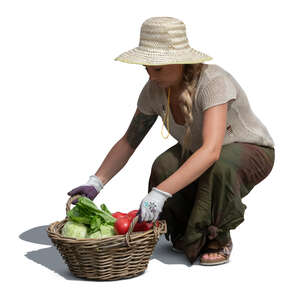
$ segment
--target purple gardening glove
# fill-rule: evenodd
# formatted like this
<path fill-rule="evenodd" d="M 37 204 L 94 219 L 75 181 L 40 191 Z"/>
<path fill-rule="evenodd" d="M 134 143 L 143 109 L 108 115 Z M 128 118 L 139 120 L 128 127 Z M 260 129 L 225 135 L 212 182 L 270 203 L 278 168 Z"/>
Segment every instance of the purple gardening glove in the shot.
<path fill-rule="evenodd" d="M 99 193 L 104 186 L 104 185 L 101 181 L 96 175 L 91 175 L 87 183 L 78 187 L 77 187 L 69 192 L 68 191 L 68 195 L 72 197 L 76 195 L 79 195 L 84 196 L 90 199 L 90 200 L 94 200 L 94 199 Z M 72 204 L 76 204 L 78 201 L 78 200 L 79 197 L 72 201 Z"/>

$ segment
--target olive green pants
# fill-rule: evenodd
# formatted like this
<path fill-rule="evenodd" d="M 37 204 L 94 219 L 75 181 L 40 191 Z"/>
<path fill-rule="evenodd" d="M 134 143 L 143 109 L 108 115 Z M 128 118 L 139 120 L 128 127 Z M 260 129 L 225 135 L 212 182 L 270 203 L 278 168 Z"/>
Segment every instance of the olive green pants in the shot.
<path fill-rule="evenodd" d="M 216 240 L 221 247 L 226 244 L 230 239 L 230 230 L 235 228 L 244 221 L 244 213 L 247 206 L 240 201 L 253 189 L 253 187 L 266 178 L 273 168 L 275 157 L 275 152 L 274 148 L 256 145 L 247 143 L 236 142 L 222 147 L 220 158 L 198 178 L 193 182 L 181 190 L 176 193 L 165 202 L 162 212 L 159 218 L 166 220 L 168 230 L 165 237 L 169 240 L 170 235 L 173 243 L 179 238 L 183 239 L 184 243 L 184 251 L 191 264 L 195 261 L 208 240 Z M 149 181 L 148 191 L 159 184 L 175 172 L 192 154 L 192 152 L 187 153 L 181 160 L 181 145 L 177 143 L 157 157 L 153 164 Z"/>

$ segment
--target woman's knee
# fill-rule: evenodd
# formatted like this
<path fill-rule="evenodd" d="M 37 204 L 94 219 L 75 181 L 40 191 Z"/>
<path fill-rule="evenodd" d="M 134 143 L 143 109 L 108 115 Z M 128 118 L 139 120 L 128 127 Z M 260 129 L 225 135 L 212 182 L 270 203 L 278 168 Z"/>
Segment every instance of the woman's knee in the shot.
<path fill-rule="evenodd" d="M 212 169 L 213 174 L 218 177 L 218 178 L 223 177 L 227 175 L 231 172 L 231 166 L 226 161 L 221 158 L 215 162 Z"/>
<path fill-rule="evenodd" d="M 166 179 L 168 177 L 167 172 L 167 165 L 165 161 L 164 156 L 160 155 L 160 156 L 156 158 L 152 165 L 151 172 L 150 176 L 149 181 L 148 191 L 150 192 L 153 186 L 156 186 Z"/>
<path fill-rule="evenodd" d="M 178 160 L 169 152 L 165 152 L 158 156 L 155 160 L 152 165 L 151 172 L 153 174 L 157 177 L 167 178 L 168 177 L 178 169 Z"/>

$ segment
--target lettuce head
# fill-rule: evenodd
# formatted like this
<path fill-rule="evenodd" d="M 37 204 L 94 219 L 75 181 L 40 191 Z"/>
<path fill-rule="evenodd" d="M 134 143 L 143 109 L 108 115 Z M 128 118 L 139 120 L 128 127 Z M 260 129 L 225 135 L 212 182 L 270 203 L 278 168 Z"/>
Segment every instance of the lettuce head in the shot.
<path fill-rule="evenodd" d="M 86 238 L 101 239 L 102 237 L 101 232 L 100 231 L 96 231 L 96 232 L 89 234 L 86 235 Z"/>
<path fill-rule="evenodd" d="M 72 238 L 81 239 L 86 238 L 87 231 L 88 227 L 83 224 L 78 223 L 73 221 L 70 221 L 66 222 L 62 229 L 62 234 L 64 237 L 68 237 Z"/>
<path fill-rule="evenodd" d="M 103 237 L 107 237 L 114 236 L 116 234 L 115 231 L 114 226 L 110 225 L 102 224 L 101 226 L 100 224 L 100 229 L 102 236 Z"/>

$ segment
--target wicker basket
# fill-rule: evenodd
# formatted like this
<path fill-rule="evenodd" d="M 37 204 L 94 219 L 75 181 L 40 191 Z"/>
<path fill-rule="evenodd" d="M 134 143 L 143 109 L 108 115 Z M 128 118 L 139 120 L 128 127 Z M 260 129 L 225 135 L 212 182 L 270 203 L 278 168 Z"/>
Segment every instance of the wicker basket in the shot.
<path fill-rule="evenodd" d="M 161 234 L 166 233 L 166 224 L 165 220 L 159 220 L 157 226 L 155 223 L 151 230 L 140 232 L 132 232 L 139 217 L 135 217 L 130 225 L 128 232 L 124 235 L 117 235 L 110 237 L 99 239 L 79 239 L 63 237 L 61 234 L 61 229 L 68 220 L 67 216 L 63 221 L 51 223 L 47 229 L 48 235 L 52 242 L 57 248 L 68 266 L 71 273 L 77 277 L 95 280 L 114 280 L 134 277 L 142 274 L 146 269 L 153 251 Z M 69 198 L 66 207 L 66 211 L 69 211 L 72 202 L 76 196 Z"/>

